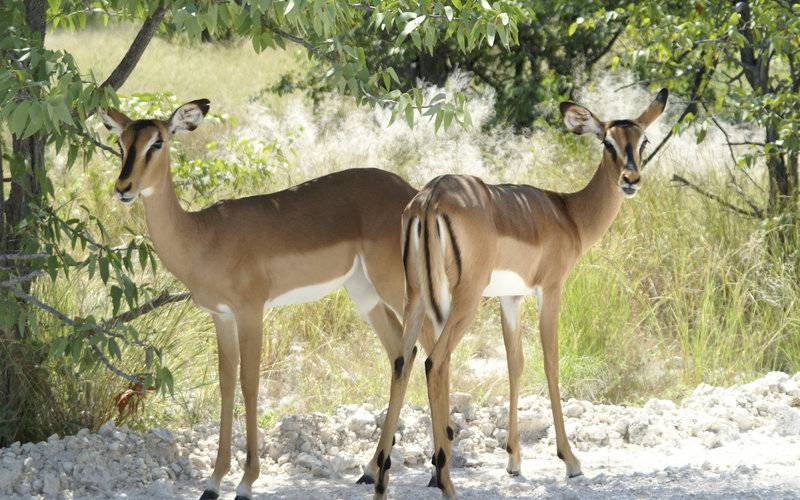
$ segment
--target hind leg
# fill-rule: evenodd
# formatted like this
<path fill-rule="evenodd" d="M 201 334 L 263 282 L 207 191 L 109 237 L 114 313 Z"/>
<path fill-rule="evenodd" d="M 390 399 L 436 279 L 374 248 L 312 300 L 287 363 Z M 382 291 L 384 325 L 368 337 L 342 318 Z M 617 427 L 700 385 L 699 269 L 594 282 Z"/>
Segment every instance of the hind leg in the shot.
<path fill-rule="evenodd" d="M 402 326 L 391 308 L 381 298 L 363 268 L 359 267 L 358 271 L 345 285 L 361 314 L 370 324 L 376 332 L 386 352 L 391 370 L 390 395 L 389 404 L 378 445 L 372 459 L 363 467 L 364 473 L 356 483 L 377 484 L 375 488 L 384 483 L 384 477 L 391 464 L 389 454 L 394 441 L 394 434 L 402 405 L 408 380 L 416 353 L 414 346 L 415 340 L 410 340 L 408 345 L 404 345 Z"/>
<path fill-rule="evenodd" d="M 433 350 L 425 362 L 425 367 L 429 401 L 430 405 L 434 440 L 434 453 L 431 460 L 435 468 L 437 483 L 444 497 L 451 498 L 455 497 L 455 490 L 449 475 L 449 468 L 452 456 L 452 430 L 449 424 L 449 369 L 451 354 L 473 321 L 480 301 L 480 292 L 474 293 L 470 290 L 480 290 L 480 287 L 465 287 L 462 289 L 471 291 L 454 294 L 452 309 L 445 323 L 442 334 L 436 341 Z"/>

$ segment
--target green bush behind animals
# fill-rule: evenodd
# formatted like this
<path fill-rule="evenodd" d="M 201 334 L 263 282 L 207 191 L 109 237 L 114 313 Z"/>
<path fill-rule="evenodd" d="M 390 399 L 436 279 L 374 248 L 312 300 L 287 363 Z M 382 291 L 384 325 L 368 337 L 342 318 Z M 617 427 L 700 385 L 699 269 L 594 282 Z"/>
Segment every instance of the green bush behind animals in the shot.
<path fill-rule="evenodd" d="M 211 326 L 189 303 L 176 303 L 127 324 L 110 325 L 99 320 L 136 307 L 166 290 L 181 291 L 158 266 L 139 217 L 110 204 L 110 152 L 101 157 L 92 139 L 95 122 L 82 119 L 121 90 L 123 106 L 134 115 L 171 110 L 175 91 L 181 99 L 220 96 L 212 103 L 217 120 L 177 146 L 173 162 L 184 203 L 196 209 L 220 198 L 274 190 L 335 169 L 358 164 L 362 153 L 356 150 L 318 168 L 308 167 L 309 151 L 294 149 L 292 136 L 310 132 L 283 126 L 272 140 L 240 136 L 238 126 L 249 122 L 251 100 L 289 121 L 303 92 L 279 96 L 266 92 L 294 73 L 314 83 L 318 117 L 303 123 L 319 137 L 335 133 L 345 116 L 359 112 L 364 134 L 381 134 L 370 114 L 318 90 L 337 90 L 354 95 L 363 104 L 384 104 L 400 120 L 420 120 L 420 112 L 430 114 L 439 139 L 461 133 L 478 145 L 489 176 L 561 189 L 578 188 L 596 161 L 596 145 L 549 131 L 512 139 L 523 148 L 548 147 L 554 154 L 505 173 L 512 161 L 496 146 L 508 120 L 516 126 L 540 123 L 549 102 L 567 95 L 589 75 L 626 68 L 694 99 L 676 107 L 677 132 L 693 125 L 701 142 L 715 116 L 777 131 L 773 140 L 736 150 L 732 177 L 741 184 L 754 175 L 757 184 L 734 185 L 719 164 L 697 169 L 713 173 L 689 178 L 748 216 L 694 193 L 654 181 L 625 209 L 631 212 L 578 267 L 565 291 L 561 344 L 563 390 L 566 395 L 612 401 L 633 401 L 655 395 L 671 398 L 697 382 L 730 383 L 738 377 L 774 369 L 796 371 L 800 365 L 795 233 L 792 174 L 796 176 L 796 114 L 797 52 L 783 30 L 795 28 L 791 8 L 772 2 L 747 2 L 754 23 L 742 22 L 743 7 L 665 5 L 653 2 L 575 7 L 569 2 L 534 2 L 524 9 L 512 2 L 375 2 L 359 10 L 334 2 L 263 2 L 245 15 L 233 5 L 216 2 L 168 2 L 162 12 L 157 2 L 97 2 L 95 6 L 113 19 L 144 19 L 162 14 L 183 43 L 170 45 L 156 37 L 128 78 L 102 85 L 90 75 L 109 75 L 138 30 L 115 25 L 74 34 L 50 32 L 42 49 L 31 16 L 44 2 L 4 3 L 0 68 L 3 176 L 15 179 L 3 187 L 1 254 L 46 254 L 31 261 L 0 261 L 0 284 L 41 270 L 47 275 L 4 287 L 0 295 L 0 442 L 35 439 L 99 424 L 116 413 L 110 401 L 127 385 L 108 366 L 128 375 L 143 373 L 145 383 L 173 396 L 149 399 L 130 423 L 186 425 L 216 416 L 216 364 Z M 345 295 L 334 295 L 318 303 L 269 313 L 264 371 L 269 395 L 296 394 L 274 411 L 329 410 L 337 404 L 367 400 L 379 405 L 386 401 L 383 360 L 376 340 L 356 317 Z M 497 95 L 496 117 L 467 132 L 441 130 L 454 122 L 470 125 L 469 102 L 461 93 L 427 99 L 414 85 L 414 67 L 443 51 L 451 64 L 482 73 Z M 483 374 L 474 358 L 498 356 L 500 333 L 489 326 L 497 306 L 487 301 L 476 327 L 455 361 L 462 389 L 486 398 L 506 392 L 503 370 Z M 420 183 L 427 180 L 418 165 L 437 150 L 399 141 L 379 165 Z M 775 48 L 763 93 L 754 92 L 745 74 L 735 80 L 749 44 Z M 531 305 L 527 306 L 525 391 L 540 391 L 544 384 Z M 44 18 L 48 27 L 93 26 L 98 20 L 66 2 L 50 3 Z M 198 36 L 232 28 L 244 41 L 197 45 Z M 309 61 L 301 51 L 269 49 L 284 42 L 280 33 L 300 36 L 314 55 Z M 67 323 L 19 298 L 12 290 L 34 297 L 66 314 Z M 534 69 L 525 46 L 525 36 L 544 41 Z M 570 53 L 607 54 L 590 65 L 569 64 Z M 424 403 L 424 385 L 416 374 L 409 393 L 412 403 Z M 776 166 L 763 179 L 756 168 L 763 155 Z M 292 386 L 292 369 L 305 376 Z M 356 356 L 366 362 L 356 367 L 347 361 Z M 268 22 L 256 10 L 266 9 Z"/>

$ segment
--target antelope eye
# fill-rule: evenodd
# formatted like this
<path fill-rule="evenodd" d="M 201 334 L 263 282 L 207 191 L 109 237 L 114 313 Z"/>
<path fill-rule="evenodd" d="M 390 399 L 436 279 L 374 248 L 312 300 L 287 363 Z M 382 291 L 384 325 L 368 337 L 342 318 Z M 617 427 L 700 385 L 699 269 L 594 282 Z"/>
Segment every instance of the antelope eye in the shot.
<path fill-rule="evenodd" d="M 158 150 L 159 148 L 160 150 L 163 145 L 163 140 L 158 140 L 151 145 L 151 149 Z"/>
<path fill-rule="evenodd" d="M 603 143 L 604 147 L 612 154 L 612 156 L 616 157 L 616 151 L 614 147 L 609 140 L 604 140 Z"/>

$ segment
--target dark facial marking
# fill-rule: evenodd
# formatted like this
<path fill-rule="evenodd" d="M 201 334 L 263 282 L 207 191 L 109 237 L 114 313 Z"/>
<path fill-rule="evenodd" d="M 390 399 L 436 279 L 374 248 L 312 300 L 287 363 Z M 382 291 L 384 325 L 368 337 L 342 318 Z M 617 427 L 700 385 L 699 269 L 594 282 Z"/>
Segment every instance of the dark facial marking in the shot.
<path fill-rule="evenodd" d="M 139 131 L 152 126 L 155 126 L 155 122 L 152 120 L 136 120 L 130 125 L 133 130 L 135 131 Z"/>
<path fill-rule="evenodd" d="M 401 377 L 404 364 L 404 358 L 403 356 L 399 356 L 399 357 L 395 359 L 394 366 L 395 374 L 398 380 Z"/>
<path fill-rule="evenodd" d="M 454 437 L 454 432 L 451 426 L 448 425 L 446 429 L 448 440 L 453 441 Z"/>
<path fill-rule="evenodd" d="M 634 122 L 630 120 L 616 120 L 611 122 L 610 127 L 627 128 L 634 127 L 638 127 L 638 125 Z"/>
<path fill-rule="evenodd" d="M 610 154 L 612 158 L 612 160 L 616 161 L 617 155 L 616 150 L 609 140 L 605 140 L 604 139 L 603 144 L 605 148 Z"/>
<path fill-rule="evenodd" d="M 134 138 L 128 151 L 124 161 L 122 170 L 119 177 L 119 180 L 125 180 L 131 175 L 136 155 L 136 135 L 134 135 Z"/>
<path fill-rule="evenodd" d="M 632 146 L 629 142 L 625 146 L 626 159 L 626 163 L 625 167 L 628 169 L 637 170 L 636 165 L 634 161 L 633 154 Z"/>

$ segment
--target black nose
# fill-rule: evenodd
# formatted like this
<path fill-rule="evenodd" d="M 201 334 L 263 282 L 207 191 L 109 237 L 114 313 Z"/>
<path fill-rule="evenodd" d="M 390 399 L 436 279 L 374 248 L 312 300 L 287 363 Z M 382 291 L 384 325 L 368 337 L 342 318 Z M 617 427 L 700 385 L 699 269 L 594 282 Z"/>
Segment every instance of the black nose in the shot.
<path fill-rule="evenodd" d="M 638 178 L 631 180 L 627 175 L 623 175 L 622 178 L 624 182 L 630 185 L 635 185 L 639 183 L 640 182 L 640 178 Z"/>
<path fill-rule="evenodd" d="M 132 187 L 132 183 L 129 183 L 125 188 L 121 190 L 117 187 L 115 187 L 116 192 L 120 194 L 123 194 L 129 191 L 130 191 L 131 187 Z"/>

